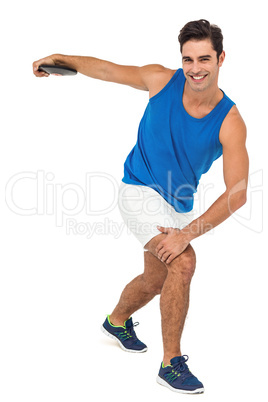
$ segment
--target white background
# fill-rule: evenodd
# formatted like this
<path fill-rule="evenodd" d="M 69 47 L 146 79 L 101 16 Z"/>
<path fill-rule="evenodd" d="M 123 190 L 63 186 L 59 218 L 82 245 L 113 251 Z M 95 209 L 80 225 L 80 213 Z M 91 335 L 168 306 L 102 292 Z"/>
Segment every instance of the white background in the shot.
<path fill-rule="evenodd" d="M 248 145 L 251 177 L 247 204 L 217 229 L 193 242 L 197 255 L 197 270 L 192 282 L 190 307 L 182 342 L 183 353 L 190 355 L 189 368 L 205 384 L 206 394 L 196 397 L 203 401 L 241 400 L 247 397 L 260 402 L 266 401 L 267 321 L 267 271 L 266 252 L 267 224 L 264 213 L 267 154 L 264 140 L 267 135 L 267 87 L 266 14 L 261 1 L 250 2 L 172 1 L 60 1 L 35 2 L 27 0 L 6 3 L 1 12 L 1 98 L 1 229 L 0 330 L 1 401 L 77 401 L 84 402 L 94 398 L 126 397 L 128 401 L 151 399 L 188 400 L 191 396 L 177 395 L 155 383 L 162 356 L 159 297 L 133 316 L 140 324 L 136 333 L 149 346 L 146 354 L 127 354 L 101 333 L 99 327 L 114 307 L 124 286 L 143 270 L 143 250 L 137 240 L 125 230 L 117 239 L 104 223 L 122 225 L 123 221 L 116 207 L 93 217 L 83 209 L 80 213 L 64 216 L 60 227 L 60 211 L 75 208 L 77 201 L 75 192 L 66 189 L 75 186 L 87 194 L 86 202 L 95 210 L 106 209 L 112 201 L 112 183 L 103 177 L 92 180 L 92 187 L 86 190 L 85 175 L 99 172 L 112 177 L 119 184 L 123 175 L 123 164 L 136 139 L 138 125 L 148 100 L 148 93 L 119 85 L 97 81 L 84 76 L 37 78 L 32 74 L 32 61 L 54 53 L 94 56 L 120 64 L 139 65 L 158 63 L 174 69 L 182 66 L 177 38 L 180 28 L 190 20 L 205 18 L 223 28 L 226 59 L 221 71 L 219 85 L 236 103 L 248 127 Z M 204 200 L 199 192 L 197 196 L 197 212 L 202 213 L 224 190 L 221 158 L 202 179 L 200 189 L 209 187 Z M 12 210 L 9 189 L 13 188 L 13 202 L 24 210 L 38 206 L 38 214 L 26 216 Z M 99 225 L 88 239 L 81 224 Z M 67 232 L 67 218 L 77 223 L 77 232 Z M 12 187 L 12 177 L 19 174 L 33 178 L 19 181 Z M 37 171 L 39 180 L 37 198 Z"/>

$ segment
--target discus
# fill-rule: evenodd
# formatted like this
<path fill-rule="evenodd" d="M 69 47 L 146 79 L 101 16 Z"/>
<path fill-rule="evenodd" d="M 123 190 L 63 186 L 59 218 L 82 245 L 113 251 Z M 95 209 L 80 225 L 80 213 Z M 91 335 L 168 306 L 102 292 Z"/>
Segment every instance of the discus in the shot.
<path fill-rule="evenodd" d="M 59 76 L 67 76 L 76 75 L 77 73 L 78 72 L 74 69 L 68 67 L 56 65 L 40 65 L 38 71 L 46 72 L 46 73 Z"/>

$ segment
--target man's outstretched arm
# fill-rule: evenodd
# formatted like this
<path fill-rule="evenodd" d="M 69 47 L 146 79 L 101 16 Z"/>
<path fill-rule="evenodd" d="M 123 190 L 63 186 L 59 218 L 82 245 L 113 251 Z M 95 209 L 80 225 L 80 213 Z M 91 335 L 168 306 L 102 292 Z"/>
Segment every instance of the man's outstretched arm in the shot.
<path fill-rule="evenodd" d="M 220 139 L 223 149 L 223 171 L 226 190 L 211 206 L 207 211 L 180 231 L 170 228 L 159 228 L 160 231 L 167 234 L 166 238 L 158 245 L 157 251 L 159 259 L 164 262 L 169 263 L 180 254 L 181 254 L 192 240 L 209 231 L 230 217 L 234 212 L 245 204 L 247 188 L 249 163 L 248 156 L 245 144 L 246 140 L 246 127 L 235 105 L 223 123 L 220 134 Z"/>
<path fill-rule="evenodd" d="M 72 68 L 82 74 L 95 79 L 127 85 L 142 90 L 149 91 L 151 96 L 160 91 L 167 83 L 171 78 L 175 71 L 157 64 L 153 64 L 140 67 L 136 66 L 128 66 L 116 64 L 109 61 L 103 60 L 97 58 L 84 56 L 71 56 L 59 54 L 54 54 L 34 62 L 33 65 L 33 72 L 36 77 L 47 77 L 47 74 L 38 70 L 39 66 L 43 64 L 59 65 Z"/>

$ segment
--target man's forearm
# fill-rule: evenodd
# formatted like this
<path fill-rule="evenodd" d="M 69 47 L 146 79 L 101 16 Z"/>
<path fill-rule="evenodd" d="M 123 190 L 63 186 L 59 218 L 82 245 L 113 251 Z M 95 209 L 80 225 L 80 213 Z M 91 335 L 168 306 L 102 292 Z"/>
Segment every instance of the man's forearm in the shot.
<path fill-rule="evenodd" d="M 181 230 L 181 234 L 184 234 L 189 240 L 189 242 L 194 239 L 207 232 L 220 224 L 224 221 L 229 217 L 246 202 L 246 190 L 241 190 L 234 194 L 227 191 L 220 196 L 211 206 L 206 212 L 199 217 L 193 221 L 183 229 Z"/>
<path fill-rule="evenodd" d="M 89 77 L 104 80 L 106 80 L 107 72 L 107 68 L 111 63 L 107 61 L 92 57 L 84 56 L 73 56 L 58 54 L 54 54 L 52 57 L 55 63 L 64 66 L 72 68 L 76 70 L 80 73 L 85 75 Z"/>
<path fill-rule="evenodd" d="M 38 77 L 48 77 L 49 74 L 39 70 L 39 67 L 43 64 L 53 64 L 72 68 L 80 73 L 89 77 L 104 81 L 127 85 L 134 88 L 146 91 L 150 91 L 150 88 L 154 88 L 153 83 L 156 81 L 155 76 L 162 72 L 168 70 L 163 67 L 158 65 L 151 65 L 140 67 L 137 66 L 121 65 L 108 61 L 88 56 L 75 56 L 59 54 L 54 54 L 33 62 L 33 72 Z"/>
<path fill-rule="evenodd" d="M 156 252 L 159 259 L 167 264 L 171 263 L 174 259 L 184 251 L 192 240 L 207 232 L 221 223 L 229 217 L 232 213 L 243 205 L 246 201 L 246 190 L 233 192 L 234 191 L 227 191 L 219 197 L 209 209 L 202 215 L 180 231 L 173 228 L 166 228 L 158 226 L 159 231 L 167 235 L 158 245 L 156 248 Z"/>

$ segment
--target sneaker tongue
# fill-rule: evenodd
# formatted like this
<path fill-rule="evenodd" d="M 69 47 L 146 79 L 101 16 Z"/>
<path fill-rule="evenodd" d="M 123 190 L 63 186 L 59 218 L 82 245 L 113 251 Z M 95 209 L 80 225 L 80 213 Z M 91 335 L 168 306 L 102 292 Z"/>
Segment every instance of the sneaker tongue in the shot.
<path fill-rule="evenodd" d="M 170 363 L 171 361 L 171 365 L 173 365 L 177 363 L 184 362 L 185 362 L 185 358 L 182 356 L 176 356 L 178 357 L 173 357 L 175 358 L 171 359 Z"/>
<path fill-rule="evenodd" d="M 133 324 L 132 317 L 128 319 L 125 323 L 126 328 L 129 328 L 133 326 Z"/>

